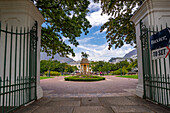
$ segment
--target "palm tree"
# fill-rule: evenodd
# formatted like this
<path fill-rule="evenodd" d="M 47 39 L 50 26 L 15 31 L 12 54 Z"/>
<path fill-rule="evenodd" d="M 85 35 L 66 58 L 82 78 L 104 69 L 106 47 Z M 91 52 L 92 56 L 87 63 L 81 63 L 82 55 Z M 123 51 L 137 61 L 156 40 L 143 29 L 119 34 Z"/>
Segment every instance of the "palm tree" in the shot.
<path fill-rule="evenodd" d="M 85 53 L 86 52 L 81 52 L 82 55 L 80 56 L 83 58 L 88 58 L 89 54 Z"/>

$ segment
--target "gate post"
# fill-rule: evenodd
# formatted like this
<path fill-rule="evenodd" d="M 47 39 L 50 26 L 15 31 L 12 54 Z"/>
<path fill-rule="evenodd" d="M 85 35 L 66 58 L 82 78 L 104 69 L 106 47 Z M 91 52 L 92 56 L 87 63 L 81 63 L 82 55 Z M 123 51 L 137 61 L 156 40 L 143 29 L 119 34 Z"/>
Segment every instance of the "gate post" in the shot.
<path fill-rule="evenodd" d="M 133 21 L 135 25 L 136 35 L 137 48 L 138 64 L 138 84 L 136 90 L 136 95 L 140 97 L 143 97 L 144 93 L 143 80 L 143 75 L 142 58 L 142 53 L 141 42 L 140 38 L 141 34 L 140 22 L 141 20 L 143 24 L 146 25 L 146 28 L 152 27 L 159 26 L 159 29 L 161 29 L 160 27 L 162 24 L 163 28 L 166 27 L 166 22 L 169 26 L 170 24 L 170 6 L 169 8 L 170 1 L 168 0 L 146 0 L 143 3 L 134 14 L 131 19 L 131 21 Z"/>
<path fill-rule="evenodd" d="M 38 99 L 42 97 L 43 96 L 43 92 L 41 87 L 40 86 L 40 60 L 41 34 L 41 26 L 44 21 L 44 18 L 34 4 L 32 0 L 1 0 L 0 3 L 0 19 L 2 27 L 0 28 L 5 29 L 5 25 L 8 24 L 9 28 L 9 31 L 11 28 L 9 27 L 13 26 L 14 30 L 12 31 L 16 31 L 16 27 L 20 29 L 21 27 L 24 28 L 29 28 L 29 31 L 34 26 L 35 22 L 36 20 L 38 24 L 37 38 L 38 36 L 37 47 L 37 63 L 34 64 L 37 64 L 37 77 L 36 81 L 37 91 L 37 97 Z M 1 53 L 4 53 L 4 39 L 0 37 L 0 53 L 1 51 L 0 58 L 0 67 L 5 67 L 3 66 L 4 58 L 4 54 Z M 15 61 L 14 63 L 15 56 L 13 56 L 12 61 L 12 67 L 11 72 L 14 72 L 15 68 L 14 65 Z M 3 68 L 0 68 L 0 77 L 3 77 Z M 21 64 L 21 73 L 25 73 L 23 71 L 23 67 Z M 16 59 L 19 60 L 21 60 L 22 63 L 23 58 L 20 59 Z M 7 65 L 7 70 L 9 69 L 9 65 Z M 7 45 L 7 48 L 11 47 L 9 46 L 11 45 Z M 15 40 L 13 40 L 13 43 L 15 43 Z M 7 56 L 7 59 L 9 59 L 9 56 Z M 9 61 L 7 61 L 7 64 L 9 64 Z M 19 72 L 17 70 L 17 76 Z M 14 81 L 14 78 L 12 78 L 12 81 Z M 22 51 L 21 54 L 23 53 Z M 9 76 L 8 74 L 7 76 Z"/>

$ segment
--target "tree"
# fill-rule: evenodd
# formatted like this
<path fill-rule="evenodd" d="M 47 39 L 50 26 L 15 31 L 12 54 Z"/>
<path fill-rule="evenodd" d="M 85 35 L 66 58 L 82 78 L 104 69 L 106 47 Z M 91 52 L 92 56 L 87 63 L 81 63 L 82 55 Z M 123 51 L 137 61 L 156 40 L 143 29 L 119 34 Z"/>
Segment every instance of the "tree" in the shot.
<path fill-rule="evenodd" d="M 92 61 L 90 64 L 91 69 L 95 72 L 99 71 L 98 70 L 98 67 L 96 66 L 97 64 L 97 62 Z"/>
<path fill-rule="evenodd" d="M 80 37 L 80 33 L 85 32 L 86 35 L 89 31 L 88 30 L 91 26 L 89 22 L 86 18 L 87 13 L 89 12 L 87 8 L 90 2 L 87 0 L 38 0 L 36 3 L 37 8 L 39 8 L 40 12 L 41 12 L 45 19 L 45 26 L 42 27 L 41 49 L 41 51 L 45 52 L 49 55 L 54 55 L 57 53 L 61 56 L 67 56 L 68 54 L 72 54 L 72 56 L 76 56 L 75 55 L 72 48 L 64 42 L 64 38 L 68 38 L 68 41 L 75 46 L 79 44 L 76 39 L 76 37 Z M 107 41 L 109 44 L 109 50 L 114 44 L 116 49 L 118 46 L 119 48 L 123 46 L 124 42 L 132 45 L 136 43 L 135 32 L 135 28 L 133 22 L 129 21 L 137 7 L 135 6 L 139 6 L 145 0 L 100 0 L 102 10 L 102 14 L 107 14 L 111 16 L 109 20 L 100 28 L 101 32 L 106 29 L 107 36 L 106 37 Z M 93 1 L 99 3 L 99 0 L 95 0 Z"/>
<path fill-rule="evenodd" d="M 72 72 L 74 71 L 72 66 L 68 65 L 65 65 L 64 73 L 65 72 L 73 73 Z"/>
<path fill-rule="evenodd" d="M 98 70 L 100 72 L 104 72 L 104 68 L 103 67 L 99 67 Z"/>
<path fill-rule="evenodd" d="M 101 61 L 97 61 L 99 62 L 91 62 L 90 65 L 92 70 L 98 72 L 96 71 L 103 72 L 107 72 L 108 75 L 108 71 L 111 71 L 111 64 L 107 62 Z"/>
<path fill-rule="evenodd" d="M 88 58 L 89 54 L 82 52 L 80 53 L 82 54 L 81 57 L 84 58 Z"/>
<path fill-rule="evenodd" d="M 72 66 L 74 71 L 80 70 L 76 67 L 78 66 Z"/>
<path fill-rule="evenodd" d="M 119 48 L 123 46 L 124 44 L 124 42 L 128 44 L 134 45 L 136 42 L 135 30 L 134 23 L 130 21 L 130 19 L 132 16 L 134 12 L 137 8 L 136 7 L 140 5 L 141 5 L 144 0 L 100 0 L 101 1 L 102 13 L 103 14 L 107 14 L 111 16 L 107 22 L 103 25 L 102 26 L 100 30 L 101 32 L 106 29 L 106 34 L 107 34 L 106 38 L 108 43 L 109 43 L 109 50 L 114 44 L 116 49 L 118 46 Z M 96 2 L 99 2 L 99 0 L 93 0 Z"/>
<path fill-rule="evenodd" d="M 47 66 L 48 62 L 47 60 L 41 60 L 40 63 L 40 73 L 43 73 L 48 70 L 48 64 Z"/>
<path fill-rule="evenodd" d="M 61 63 L 57 65 L 59 69 L 59 72 L 61 72 L 63 76 L 63 73 L 67 64 L 68 63 Z"/>
<path fill-rule="evenodd" d="M 107 62 L 105 62 L 103 67 L 104 71 L 108 74 L 108 73 L 111 69 L 111 64 Z"/>
<path fill-rule="evenodd" d="M 91 26 L 89 22 L 86 18 L 87 13 L 89 12 L 88 9 L 87 9 L 90 2 L 87 0 L 38 0 L 36 3 L 36 5 L 39 10 L 44 17 L 45 19 L 45 24 L 42 28 L 41 47 L 41 51 L 46 52 L 48 56 L 49 55 L 54 55 L 57 53 L 61 56 L 67 56 L 68 54 L 72 54 L 70 55 L 75 56 L 75 53 L 74 53 L 72 48 L 64 42 L 64 38 L 68 38 L 68 41 L 75 46 L 77 46 L 79 44 L 76 39 L 76 37 L 80 37 L 81 32 L 85 32 L 85 36 L 89 31 L 88 30 Z"/>

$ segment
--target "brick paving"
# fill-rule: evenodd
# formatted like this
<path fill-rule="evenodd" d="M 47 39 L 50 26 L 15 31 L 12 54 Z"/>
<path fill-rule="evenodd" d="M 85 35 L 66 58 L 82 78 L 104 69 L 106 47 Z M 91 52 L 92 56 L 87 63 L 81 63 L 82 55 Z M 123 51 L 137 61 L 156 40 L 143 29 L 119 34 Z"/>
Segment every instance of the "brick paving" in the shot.
<path fill-rule="evenodd" d="M 150 102 L 135 96 L 117 96 L 115 97 L 70 97 L 44 97 L 37 101 L 25 107 L 23 107 L 16 111 L 15 113 L 170 113 L 170 109 L 162 107 L 162 106 L 154 104 Z"/>
<path fill-rule="evenodd" d="M 53 79 L 43 80 L 41 80 L 41 85 L 44 91 L 44 97 L 40 99 L 25 107 L 23 107 L 14 112 L 19 113 L 170 113 L 170 109 L 150 102 L 139 97 L 135 96 L 135 90 L 137 82 L 138 81 L 134 79 L 130 79 L 120 78 L 108 76 L 105 81 L 93 82 L 67 82 L 63 81 L 64 77 L 57 77 Z"/>
<path fill-rule="evenodd" d="M 138 80 L 136 79 L 121 78 L 112 76 L 106 76 L 106 80 L 102 81 L 92 82 L 78 82 L 68 81 L 64 81 L 64 77 L 57 77 L 53 79 L 51 79 L 41 80 L 40 82 L 44 92 L 44 97 L 99 97 L 118 96 L 128 96 L 135 95 L 135 91 Z"/>

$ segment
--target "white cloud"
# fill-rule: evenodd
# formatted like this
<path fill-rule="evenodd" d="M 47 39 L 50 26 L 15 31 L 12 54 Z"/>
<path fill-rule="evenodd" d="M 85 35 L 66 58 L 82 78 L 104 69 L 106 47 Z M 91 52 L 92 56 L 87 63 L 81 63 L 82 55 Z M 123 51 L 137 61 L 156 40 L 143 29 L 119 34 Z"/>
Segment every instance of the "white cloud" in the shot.
<path fill-rule="evenodd" d="M 94 33 L 93 32 L 94 36 L 96 34 L 102 33 L 99 31 L 101 30 L 97 31 Z"/>
<path fill-rule="evenodd" d="M 98 26 L 103 25 L 106 21 L 107 23 L 107 19 L 108 20 L 110 16 L 109 16 L 106 14 L 101 15 L 102 9 L 100 8 L 101 9 L 95 12 L 91 13 L 85 17 L 91 22 L 89 23 L 93 26 Z"/>
<path fill-rule="evenodd" d="M 69 38 L 64 37 L 62 38 L 64 42 L 69 40 Z"/>
<path fill-rule="evenodd" d="M 93 35 L 103 33 L 107 31 L 107 29 L 104 29 L 101 33 L 100 30 L 95 32 L 96 33 L 92 33 L 95 34 Z"/>
<path fill-rule="evenodd" d="M 125 45 L 121 48 L 113 49 L 112 47 L 111 50 L 108 50 L 108 46 L 106 42 L 105 44 L 101 45 L 97 45 L 91 44 L 81 45 L 76 48 L 80 51 L 83 51 L 89 54 L 90 55 L 88 59 L 91 60 L 96 61 L 103 60 L 107 61 L 112 57 L 122 57 L 127 53 L 133 50 L 134 48 L 132 46 L 125 44 L 127 45 Z M 69 56 L 75 60 L 80 60 L 81 58 L 81 52 L 76 52 L 76 56 L 74 57 Z"/>
<path fill-rule="evenodd" d="M 90 4 L 88 8 L 91 12 L 92 11 L 99 10 L 101 7 L 101 3 L 100 2 L 98 3 L 94 3 L 93 0 L 90 0 Z"/>
<path fill-rule="evenodd" d="M 85 38 L 84 38 L 77 40 L 79 43 L 85 43 L 91 40 L 92 39 L 94 39 L 94 37 L 87 37 Z"/>

